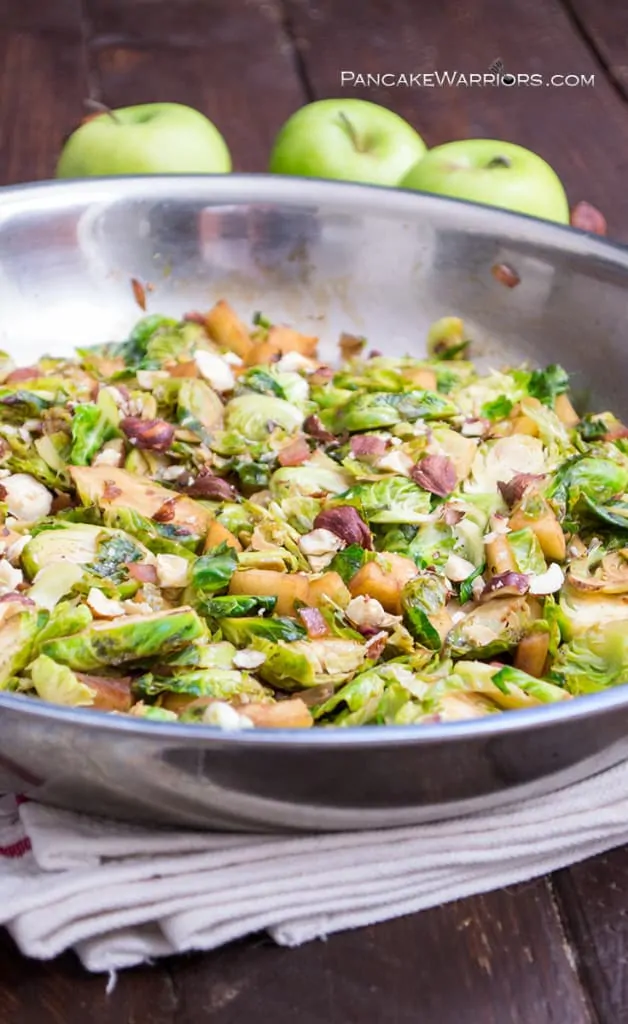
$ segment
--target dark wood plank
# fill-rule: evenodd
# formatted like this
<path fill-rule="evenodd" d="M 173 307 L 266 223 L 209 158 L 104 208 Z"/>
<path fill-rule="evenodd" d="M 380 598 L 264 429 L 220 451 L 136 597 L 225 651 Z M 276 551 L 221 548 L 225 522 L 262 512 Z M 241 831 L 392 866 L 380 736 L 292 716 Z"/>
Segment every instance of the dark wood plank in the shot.
<path fill-rule="evenodd" d="M 628 1020 L 628 853 L 624 847 L 575 866 L 554 876 L 554 884 L 565 925 L 578 950 L 582 978 L 596 1006 L 599 1024 L 626 1024 Z"/>
<path fill-rule="evenodd" d="M 9 32 L 0 33 L 0 185 L 53 176 L 56 162 L 64 137 L 73 130 L 85 112 L 83 102 L 88 93 L 87 79 L 82 40 L 75 24 L 69 30 L 49 33 Z"/>
<path fill-rule="evenodd" d="M 174 3 L 155 0 L 114 4 L 109 0 L 87 0 L 92 63 L 100 83 L 101 99 L 112 107 L 165 100 L 194 105 L 214 121 L 226 138 L 237 170 L 255 171 L 266 170 L 272 140 L 281 123 L 305 101 L 294 63 L 290 44 L 283 29 L 278 0 L 251 4 L 235 15 L 229 0 L 215 0 L 210 6 L 198 0 Z"/>
<path fill-rule="evenodd" d="M 542 880 L 379 925 L 332 936 L 325 942 L 314 942 L 293 950 L 280 949 L 261 936 L 212 953 L 169 961 L 178 1001 L 177 1024 L 211 1020 L 213 1024 L 268 1024 L 293 1024 L 414 1024 L 418 1021 L 460 1024 L 589 1024 L 591 1020 L 546 884 Z"/>
<path fill-rule="evenodd" d="M 39 0 L 0 0 L 0 25 L 4 31 L 26 31 L 44 33 L 59 31 L 77 36 L 81 36 L 81 0 L 53 0 L 53 2 L 43 2 Z"/>
<path fill-rule="evenodd" d="M 628 239 L 628 191 L 624 184 L 628 168 L 628 109 L 604 75 L 594 55 L 578 33 L 559 0 L 504 4 L 502 0 L 477 0 L 472 4 L 451 0 L 419 4 L 409 0 L 381 0 L 361 5 L 358 18 L 354 0 L 286 0 L 290 23 L 313 89 L 318 97 L 359 96 L 391 107 L 414 124 L 430 146 L 465 137 L 503 138 L 533 149 L 549 161 L 564 181 L 572 204 L 584 197 L 606 211 L 612 236 Z M 483 73 L 498 56 L 510 72 L 554 74 L 596 74 L 593 88 L 481 88 L 392 88 L 340 87 L 341 69 L 365 73 L 406 72 L 445 70 Z"/>
<path fill-rule="evenodd" d="M 566 6 L 578 31 L 597 54 L 600 62 L 622 95 L 628 100 L 628 7 L 616 0 L 565 0 Z"/>
<path fill-rule="evenodd" d="M 4 1024 L 118 1024 L 174 1024 L 179 1021 L 176 1012 L 176 998 L 168 971 L 161 967 L 146 967 L 120 973 L 111 994 L 106 993 L 107 975 L 88 975 L 71 954 L 48 962 L 28 960 L 20 955 L 5 932 L 0 931 L 0 1021 Z"/>
<path fill-rule="evenodd" d="M 259 16 L 274 22 L 283 20 L 279 3 L 251 4 L 245 12 L 240 11 L 236 18 L 234 11 L 214 0 L 135 0 L 87 0 L 86 7 L 90 24 L 90 32 L 93 37 L 124 42 L 140 43 L 145 46 L 157 43 L 166 43 L 170 46 L 193 46 L 204 47 L 216 32 L 222 33 L 226 31 L 239 32 L 238 23 L 253 26 Z"/>

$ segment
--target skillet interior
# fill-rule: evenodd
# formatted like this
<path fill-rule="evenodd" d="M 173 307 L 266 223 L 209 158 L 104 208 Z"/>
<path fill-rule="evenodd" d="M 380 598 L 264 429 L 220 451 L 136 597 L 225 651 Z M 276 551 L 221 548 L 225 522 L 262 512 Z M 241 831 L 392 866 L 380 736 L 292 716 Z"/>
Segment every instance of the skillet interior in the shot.
<path fill-rule="evenodd" d="M 132 296 L 131 277 L 150 285 L 149 310 L 179 315 L 224 296 L 245 316 L 256 309 L 323 337 L 322 352 L 331 359 L 341 329 L 366 334 L 371 346 L 388 354 L 421 353 L 429 323 L 446 313 L 462 316 L 474 341 L 473 356 L 481 364 L 497 366 L 527 359 L 536 363 L 561 362 L 571 373 L 586 404 L 626 414 L 624 319 L 628 258 L 620 248 L 572 230 L 478 206 L 404 192 L 335 183 L 234 175 L 225 177 L 110 179 L 4 189 L 0 199 L 0 345 L 27 363 L 43 351 L 68 352 L 75 346 L 122 337 L 140 314 Z M 496 716 L 496 720 L 412 729 L 317 731 L 317 735 L 221 736 L 209 728 L 122 722 L 96 713 L 56 709 L 7 695 L 0 696 L 0 788 L 16 787 L 44 801 L 153 821 L 242 828 L 347 828 L 392 825 L 454 814 L 557 786 L 626 756 L 628 697 L 621 689 L 560 707 Z M 501 262 L 515 268 L 522 282 L 512 290 L 495 281 L 490 267 Z"/>

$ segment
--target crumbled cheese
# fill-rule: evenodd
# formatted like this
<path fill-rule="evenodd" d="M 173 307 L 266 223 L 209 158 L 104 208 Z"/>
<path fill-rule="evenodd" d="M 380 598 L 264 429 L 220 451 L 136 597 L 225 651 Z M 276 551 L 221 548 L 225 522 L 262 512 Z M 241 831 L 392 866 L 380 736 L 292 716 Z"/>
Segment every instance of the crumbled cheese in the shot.
<path fill-rule="evenodd" d="M 246 650 L 237 651 L 232 660 L 233 666 L 239 669 L 252 670 L 258 667 L 266 661 L 266 655 L 259 651 L 251 649 L 244 649 Z"/>
<path fill-rule="evenodd" d="M 201 375 L 215 390 L 220 392 L 233 390 L 235 383 L 235 377 L 231 367 L 221 356 L 203 349 L 198 349 L 194 354 L 194 360 Z"/>
<path fill-rule="evenodd" d="M 6 550 L 6 556 L 13 566 L 19 561 L 22 551 L 31 539 L 31 535 L 29 533 L 25 533 L 10 544 Z"/>
<path fill-rule="evenodd" d="M 352 599 L 345 610 L 346 617 L 356 626 L 369 628 L 394 627 L 401 621 L 400 617 L 388 614 L 377 599 L 365 595 L 361 595 Z"/>
<path fill-rule="evenodd" d="M 138 385 L 143 390 L 152 390 L 156 383 L 160 380 L 169 378 L 169 375 L 167 371 L 155 370 L 138 370 L 136 374 Z"/>
<path fill-rule="evenodd" d="M 14 568 L 6 558 L 0 559 L 0 595 L 12 592 L 16 589 L 19 584 L 23 583 L 23 574 L 21 570 Z"/>
<path fill-rule="evenodd" d="M 238 368 L 243 366 L 244 362 L 242 358 L 235 353 L 228 351 L 223 354 L 222 358 L 232 367 Z"/>
<path fill-rule="evenodd" d="M 463 437 L 482 437 L 487 428 L 487 421 L 483 420 L 468 420 L 463 423 L 460 430 Z"/>
<path fill-rule="evenodd" d="M 456 582 L 461 582 L 468 578 L 475 570 L 475 566 L 468 560 L 454 553 L 450 554 L 444 567 L 444 572 L 447 579 Z"/>
<path fill-rule="evenodd" d="M 345 542 L 334 533 L 321 527 L 301 536 L 299 543 L 299 547 L 301 551 L 307 558 L 314 572 L 320 572 L 332 561 L 334 554 L 345 546 Z"/>
<path fill-rule="evenodd" d="M 163 588 L 182 588 L 187 585 L 189 572 L 189 564 L 188 560 L 180 556 L 167 554 L 158 554 L 156 557 L 156 568 L 159 585 Z"/>
<path fill-rule="evenodd" d="M 414 462 L 407 454 L 399 450 L 394 450 L 387 453 L 377 460 L 376 467 L 381 470 L 387 470 L 400 475 L 410 476 L 409 474 Z"/>
<path fill-rule="evenodd" d="M 499 515 L 492 515 L 490 518 L 490 525 L 492 533 L 496 536 L 504 536 L 511 532 L 507 517 Z"/>
<path fill-rule="evenodd" d="M 3 479 L 2 484 L 7 493 L 5 499 L 9 513 L 18 520 L 31 521 L 48 516 L 51 510 L 52 502 L 52 496 L 46 487 L 29 474 L 17 473 Z"/>
<path fill-rule="evenodd" d="M 123 453 L 111 447 L 105 447 L 94 457 L 92 464 L 94 466 L 102 466 L 119 467 L 123 464 Z"/>
<path fill-rule="evenodd" d="M 466 618 L 466 613 L 461 610 L 453 612 L 451 616 L 451 621 L 454 626 Z"/>
<path fill-rule="evenodd" d="M 154 610 L 151 605 L 144 601 L 125 600 L 122 603 L 124 614 L 129 615 L 150 615 Z"/>
<path fill-rule="evenodd" d="M 482 576 L 478 576 L 473 582 L 471 587 L 473 598 L 477 601 L 483 593 L 485 586 L 485 582 Z"/>
<path fill-rule="evenodd" d="M 293 372 L 301 370 L 310 371 L 314 371 L 317 367 L 316 361 L 310 359 L 295 351 L 284 354 L 276 365 L 277 369 L 281 372 Z"/>
<path fill-rule="evenodd" d="M 110 394 L 117 406 L 123 410 L 126 406 L 126 400 L 122 392 L 118 388 L 113 385 L 107 385 L 101 389 L 109 394 Z"/>
<path fill-rule="evenodd" d="M 86 602 L 94 614 L 98 618 L 111 619 L 125 614 L 125 609 L 121 602 L 108 598 L 99 588 L 91 588 L 87 596 Z"/>
<path fill-rule="evenodd" d="M 230 731 L 246 728 L 254 728 L 254 723 L 247 716 L 238 712 L 225 702 L 219 701 L 214 701 L 207 706 L 203 716 L 203 721 L 205 724 L 217 726 L 223 730 Z"/>
<path fill-rule="evenodd" d="M 192 482 L 193 479 L 190 473 L 182 466 L 172 465 L 163 469 L 160 475 L 161 479 L 168 482 L 179 481 L 184 486 Z"/>
<path fill-rule="evenodd" d="M 562 587 L 565 578 L 561 567 L 556 563 L 552 563 L 545 573 L 535 575 L 530 578 L 529 592 L 534 595 L 547 595 L 557 592 Z"/>

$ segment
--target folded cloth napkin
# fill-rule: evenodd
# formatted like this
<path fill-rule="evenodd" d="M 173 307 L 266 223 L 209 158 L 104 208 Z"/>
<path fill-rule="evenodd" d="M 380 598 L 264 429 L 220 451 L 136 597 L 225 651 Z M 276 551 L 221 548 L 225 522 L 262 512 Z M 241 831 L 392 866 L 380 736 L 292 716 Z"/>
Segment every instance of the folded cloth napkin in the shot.
<path fill-rule="evenodd" d="M 390 830 L 298 836 L 262 836 L 153 829 L 88 816 L 5 797 L 0 802 L 0 924 L 6 925 L 23 954 L 46 960 L 72 947 L 89 971 L 112 971 L 176 952 L 212 948 L 265 928 L 276 942 L 289 947 L 340 930 L 374 923 L 535 877 L 628 842 L 628 762 L 560 791 L 503 809 L 448 821 Z"/>

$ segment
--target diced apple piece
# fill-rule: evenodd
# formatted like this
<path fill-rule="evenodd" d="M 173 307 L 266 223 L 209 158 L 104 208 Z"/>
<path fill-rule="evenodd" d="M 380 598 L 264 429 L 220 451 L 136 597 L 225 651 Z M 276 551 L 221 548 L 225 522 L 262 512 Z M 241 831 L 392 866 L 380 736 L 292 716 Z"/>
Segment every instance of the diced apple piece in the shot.
<path fill-rule="evenodd" d="M 349 583 L 349 589 L 352 597 L 364 595 L 377 599 L 387 612 L 398 615 L 402 612 L 400 596 L 402 587 L 418 573 L 417 567 L 412 561 L 396 554 L 388 554 L 381 556 L 382 564 L 375 562 L 368 562 L 356 573 Z"/>
<path fill-rule="evenodd" d="M 407 368 L 402 371 L 402 375 L 405 380 L 412 384 L 415 388 L 436 391 L 437 387 L 437 378 L 434 371 L 426 368 Z"/>
<path fill-rule="evenodd" d="M 206 538 L 204 549 L 206 552 L 222 543 L 226 543 L 230 547 L 237 551 L 242 551 L 242 545 L 232 532 L 216 520 L 210 523 Z"/>
<path fill-rule="evenodd" d="M 566 540 L 561 526 L 548 503 L 539 498 L 535 498 L 534 507 L 534 515 L 526 514 L 525 505 L 520 505 L 515 508 L 509 520 L 509 527 L 514 531 L 526 528 L 530 529 L 535 533 L 544 554 L 547 558 L 559 561 L 564 560 L 566 553 Z"/>
<path fill-rule="evenodd" d="M 240 319 L 230 305 L 224 300 L 219 300 L 208 313 L 206 319 L 207 331 L 216 344 L 233 352 L 241 358 L 245 360 L 254 346 L 246 326 Z"/>
<path fill-rule="evenodd" d="M 514 666 L 532 676 L 539 678 L 543 676 L 549 649 L 549 633 L 532 633 L 521 640 L 517 646 L 514 661 Z"/>
<path fill-rule="evenodd" d="M 278 702 L 273 704 L 251 703 L 239 705 L 237 709 L 240 713 L 251 719 L 256 727 L 277 728 L 306 728 L 313 725 L 313 719 L 311 713 L 301 698 L 295 698 Z"/>
<path fill-rule="evenodd" d="M 235 573 L 230 581 L 229 593 L 233 595 L 238 594 L 244 594 L 260 596 L 277 596 L 275 614 L 281 616 L 296 616 L 295 601 L 300 601 L 304 604 L 308 604 L 309 579 L 305 574 L 289 574 L 273 570 L 247 569 Z"/>
<path fill-rule="evenodd" d="M 554 407 L 556 415 L 567 428 L 573 428 L 579 423 L 580 419 L 568 396 L 564 393 L 557 396 Z"/>
<path fill-rule="evenodd" d="M 345 608 L 351 599 L 351 593 L 337 572 L 328 572 L 316 579 L 309 582 L 307 604 L 316 607 L 324 607 L 327 598 L 340 607 Z"/>
<path fill-rule="evenodd" d="M 487 565 L 488 570 L 492 576 L 497 576 L 507 572 L 517 572 L 517 567 L 513 551 L 505 535 L 497 535 L 485 544 L 485 549 Z"/>
<path fill-rule="evenodd" d="M 89 706 L 93 709 L 109 711 L 128 712 L 132 706 L 131 677 L 107 677 L 75 672 L 77 679 L 95 692 L 93 703 Z"/>

